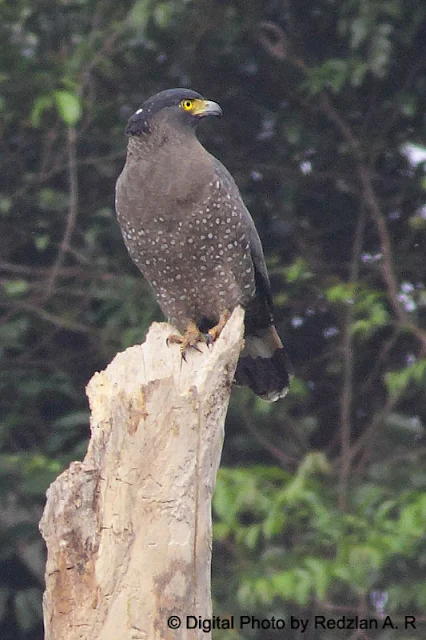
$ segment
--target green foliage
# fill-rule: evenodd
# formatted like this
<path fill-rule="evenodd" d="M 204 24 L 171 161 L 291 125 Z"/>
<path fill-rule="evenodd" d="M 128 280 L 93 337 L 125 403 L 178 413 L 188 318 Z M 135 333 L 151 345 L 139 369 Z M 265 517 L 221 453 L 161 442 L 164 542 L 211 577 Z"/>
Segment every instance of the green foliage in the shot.
<path fill-rule="evenodd" d="M 325 290 L 325 295 L 327 300 L 332 303 L 335 302 L 349 303 L 353 303 L 354 299 L 354 286 L 351 284 L 344 283 L 340 283 L 331 286 Z"/>
<path fill-rule="evenodd" d="M 385 383 L 390 394 L 396 394 L 400 393 L 408 388 L 410 384 L 414 384 L 420 388 L 424 388 L 426 372 L 426 359 L 420 359 L 420 360 L 403 369 L 396 371 L 390 371 L 385 374 Z"/>
<path fill-rule="evenodd" d="M 241 575 L 241 583 L 238 594 L 240 605 L 258 607 L 265 604 L 271 606 L 277 598 L 305 607 L 313 597 L 320 606 L 342 590 L 351 599 L 373 591 L 392 567 L 397 557 L 416 558 L 423 546 L 426 514 L 426 496 L 423 492 L 402 490 L 390 497 L 389 487 L 365 484 L 358 490 L 354 488 L 349 510 L 343 514 L 336 505 L 336 486 L 330 482 L 330 468 L 323 454 L 308 454 L 291 480 L 286 472 L 261 467 L 220 470 L 214 504 L 217 521 L 214 532 L 218 541 L 236 544 L 238 551 Z M 423 590 L 421 595 L 412 592 L 407 602 L 406 614 L 413 607 L 422 609 Z M 389 610 L 395 613 L 401 608 L 401 601 L 396 598 L 389 601 Z M 258 560 L 256 569 L 248 562 L 254 551 Z M 393 590 L 398 584 L 398 575 L 386 585 Z M 240 558 L 245 551 L 245 561 Z"/>
<path fill-rule="evenodd" d="M 69 126 L 75 126 L 81 117 L 81 103 L 78 97 L 69 91 L 57 90 L 54 95 L 58 111 L 62 121 Z"/>
<path fill-rule="evenodd" d="M 28 292 L 29 284 L 26 280 L 22 279 L 16 279 L 14 280 L 10 280 L 4 283 L 3 287 L 6 295 L 12 297 L 19 296 Z"/>
<path fill-rule="evenodd" d="M 289 265 L 285 270 L 285 275 L 286 281 L 290 284 L 308 280 L 313 276 L 309 269 L 308 263 L 302 258 L 298 257 L 293 264 Z"/>
<path fill-rule="evenodd" d="M 351 324 L 351 330 L 353 334 L 358 334 L 364 337 L 369 335 L 376 330 L 388 324 L 389 320 L 389 314 L 386 307 L 386 297 L 380 292 L 365 289 L 358 291 L 355 302 L 354 311 L 354 320 Z"/>
<path fill-rule="evenodd" d="M 334 93 L 338 93 L 344 89 L 345 85 L 359 86 L 362 82 L 368 70 L 369 66 L 360 59 L 355 58 L 353 59 L 332 59 L 328 60 L 318 67 L 311 67 L 307 75 L 306 80 L 302 82 L 300 87 L 302 91 L 307 91 L 310 96 L 314 96 L 318 94 L 327 87 Z"/>

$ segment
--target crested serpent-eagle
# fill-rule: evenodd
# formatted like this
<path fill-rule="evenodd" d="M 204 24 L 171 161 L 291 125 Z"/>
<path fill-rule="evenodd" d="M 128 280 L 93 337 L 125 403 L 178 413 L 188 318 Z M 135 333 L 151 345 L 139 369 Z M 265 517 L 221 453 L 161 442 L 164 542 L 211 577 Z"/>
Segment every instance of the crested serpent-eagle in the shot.
<path fill-rule="evenodd" d="M 273 306 L 269 279 L 261 243 L 253 221 L 243 201 L 237 186 L 227 169 L 201 145 L 196 135 L 196 128 L 202 117 L 222 115 L 221 106 L 186 88 L 161 91 L 149 99 L 132 115 L 125 130 L 129 137 L 126 162 L 116 186 L 116 209 L 125 244 L 132 258 L 152 287 L 162 311 L 183 336 L 171 336 L 170 342 L 180 342 L 183 355 L 188 347 L 196 346 L 198 341 L 215 341 L 232 311 L 239 304 L 245 308 L 245 343 L 236 370 L 235 383 L 247 386 L 265 400 L 274 401 L 285 395 L 293 370 L 273 323 Z"/>

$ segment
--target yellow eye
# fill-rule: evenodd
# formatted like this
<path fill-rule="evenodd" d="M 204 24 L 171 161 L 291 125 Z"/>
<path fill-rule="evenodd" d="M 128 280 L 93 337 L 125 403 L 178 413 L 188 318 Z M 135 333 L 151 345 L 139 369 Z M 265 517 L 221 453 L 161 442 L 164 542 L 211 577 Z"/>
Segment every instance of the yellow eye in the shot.
<path fill-rule="evenodd" d="M 180 104 L 182 108 L 186 111 L 188 111 L 192 110 L 194 101 L 190 99 L 183 99 Z"/>

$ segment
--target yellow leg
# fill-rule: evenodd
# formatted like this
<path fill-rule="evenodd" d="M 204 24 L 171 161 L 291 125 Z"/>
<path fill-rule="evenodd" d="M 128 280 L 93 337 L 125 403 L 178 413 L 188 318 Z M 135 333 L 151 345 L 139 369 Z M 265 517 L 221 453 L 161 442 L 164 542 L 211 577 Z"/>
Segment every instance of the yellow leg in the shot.
<path fill-rule="evenodd" d="M 220 315 L 219 322 L 207 332 L 211 342 L 215 342 L 219 337 L 231 314 L 226 308 Z"/>
<path fill-rule="evenodd" d="M 184 335 L 182 336 L 178 334 L 171 334 L 167 339 L 167 343 L 176 344 L 180 344 L 180 351 L 183 359 L 185 360 L 185 353 L 188 348 L 193 348 L 200 351 L 196 343 L 202 342 L 206 342 L 205 336 L 200 332 L 198 328 L 194 322 L 189 322 L 186 328 Z"/>

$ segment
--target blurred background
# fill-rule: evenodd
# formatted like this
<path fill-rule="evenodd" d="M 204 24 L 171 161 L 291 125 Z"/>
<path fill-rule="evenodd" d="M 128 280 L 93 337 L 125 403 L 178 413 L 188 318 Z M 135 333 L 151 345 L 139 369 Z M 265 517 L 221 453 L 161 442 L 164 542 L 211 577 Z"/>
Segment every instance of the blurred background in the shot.
<path fill-rule="evenodd" d="M 391 617 L 399 629 L 374 631 L 305 631 L 304 640 L 426 638 L 426 428 L 426 203 L 426 47 L 426 3 L 417 0 L 6 0 L 0 4 L 0 305 L 0 636 L 1 640 L 42 640 L 41 606 L 45 553 L 38 527 L 48 485 L 72 460 L 84 458 L 89 434 L 85 384 L 121 350 L 142 341 L 151 322 L 162 318 L 148 287 L 126 253 L 114 214 L 114 185 L 125 158 L 124 123 L 146 97 L 166 88 L 189 87 L 222 104 L 224 118 L 200 126 L 200 139 L 233 173 L 263 240 L 274 293 L 277 323 L 297 371 L 288 398 L 270 406 L 242 389 L 234 389 L 226 426 L 226 438 L 214 505 L 215 533 L 213 568 L 214 614 L 268 617 Z M 278 631 L 215 631 L 215 640 L 268 640 L 278 637 Z M 417 630 L 403 630 L 403 615 L 416 615 Z M 286 639 L 302 638 L 300 631 L 286 631 Z"/>

